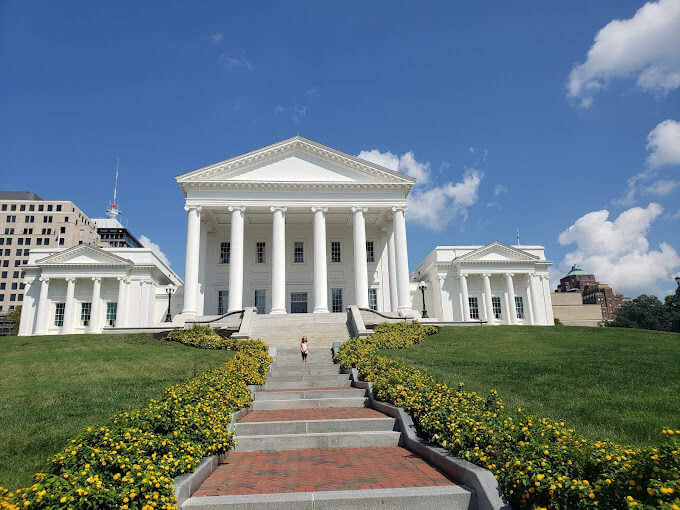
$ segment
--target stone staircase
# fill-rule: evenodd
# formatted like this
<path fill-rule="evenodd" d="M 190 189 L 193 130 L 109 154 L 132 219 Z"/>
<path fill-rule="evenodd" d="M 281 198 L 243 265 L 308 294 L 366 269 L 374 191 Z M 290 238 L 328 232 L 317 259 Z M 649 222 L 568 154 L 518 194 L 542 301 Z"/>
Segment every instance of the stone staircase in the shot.
<path fill-rule="evenodd" d="M 308 366 L 302 367 L 298 349 L 281 349 L 263 388 L 255 394 L 252 410 L 235 424 L 237 446 L 181 507 L 208 509 L 331 509 L 348 508 L 405 510 L 410 509 L 474 509 L 474 496 L 470 490 L 454 483 L 415 454 L 399 447 L 401 434 L 396 428 L 395 419 L 368 408 L 365 390 L 353 388 L 348 375 L 340 373 L 339 367 L 332 362 L 330 350 L 311 345 Z"/>
<path fill-rule="evenodd" d="M 350 336 L 347 326 L 347 313 L 334 313 L 320 314 L 306 313 L 304 314 L 257 314 L 253 316 L 251 338 L 260 339 L 271 345 L 277 345 L 281 349 L 296 349 L 302 337 L 307 335 L 311 348 L 324 347 L 330 348 L 334 342 L 347 340 Z"/>

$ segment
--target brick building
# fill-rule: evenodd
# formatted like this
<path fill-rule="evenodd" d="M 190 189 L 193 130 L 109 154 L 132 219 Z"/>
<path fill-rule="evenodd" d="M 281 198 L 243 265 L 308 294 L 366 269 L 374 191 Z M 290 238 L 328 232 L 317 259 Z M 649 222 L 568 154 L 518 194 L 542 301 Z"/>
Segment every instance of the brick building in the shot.
<path fill-rule="evenodd" d="M 599 283 L 593 274 L 589 274 L 577 265 L 573 265 L 569 273 L 560 279 L 560 283 L 557 288 L 557 292 L 580 292 L 583 304 L 599 304 L 602 312 L 602 316 L 603 320 L 608 321 L 613 319 L 616 311 L 623 303 L 625 298 L 622 294 L 614 292 L 609 285 Z"/>

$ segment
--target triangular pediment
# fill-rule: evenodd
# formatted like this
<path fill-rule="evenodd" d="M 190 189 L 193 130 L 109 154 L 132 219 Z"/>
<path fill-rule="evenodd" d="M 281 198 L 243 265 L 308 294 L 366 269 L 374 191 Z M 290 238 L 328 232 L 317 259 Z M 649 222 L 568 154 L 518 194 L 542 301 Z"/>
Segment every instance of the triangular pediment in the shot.
<path fill-rule="evenodd" d="M 91 245 L 83 244 L 55 253 L 37 261 L 36 264 L 40 266 L 65 265 L 74 266 L 72 265 L 91 266 L 101 265 L 112 266 L 125 266 L 132 265 L 132 261 L 108 252 L 98 247 Z"/>
<path fill-rule="evenodd" d="M 476 261 L 483 262 L 503 262 L 526 261 L 539 261 L 538 257 L 518 248 L 506 244 L 501 242 L 496 241 L 487 245 L 472 251 L 455 259 L 457 262 L 472 262 Z"/>
<path fill-rule="evenodd" d="M 412 177 L 399 173 L 301 137 L 297 136 L 269 146 L 177 176 L 177 181 L 180 185 L 195 183 L 222 183 L 226 185 L 230 183 L 318 183 L 359 184 L 373 183 L 412 186 L 415 181 Z"/>

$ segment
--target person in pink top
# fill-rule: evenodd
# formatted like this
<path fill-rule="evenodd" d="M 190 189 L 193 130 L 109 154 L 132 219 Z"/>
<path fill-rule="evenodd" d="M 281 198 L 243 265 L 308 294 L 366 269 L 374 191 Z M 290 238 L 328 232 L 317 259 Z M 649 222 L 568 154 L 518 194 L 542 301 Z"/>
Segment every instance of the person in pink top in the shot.
<path fill-rule="evenodd" d="M 302 363 L 305 367 L 307 364 L 307 358 L 309 350 L 307 337 L 303 337 L 301 341 L 300 348 L 301 355 L 302 359 Z"/>

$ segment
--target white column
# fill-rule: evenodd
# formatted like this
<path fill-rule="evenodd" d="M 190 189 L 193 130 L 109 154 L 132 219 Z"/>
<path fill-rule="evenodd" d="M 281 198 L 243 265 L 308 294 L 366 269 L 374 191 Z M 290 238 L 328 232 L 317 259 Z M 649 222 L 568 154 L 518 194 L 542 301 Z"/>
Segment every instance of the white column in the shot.
<path fill-rule="evenodd" d="M 188 205 L 184 207 L 188 214 L 185 264 L 184 285 L 184 305 L 182 313 L 190 317 L 195 317 L 198 311 L 198 282 L 199 266 L 200 244 L 200 221 L 202 206 Z"/>
<path fill-rule="evenodd" d="M 115 327 L 120 328 L 125 327 L 126 323 L 127 296 L 128 295 L 127 288 L 127 277 L 118 277 L 118 296 L 117 301 L 116 320 Z"/>
<path fill-rule="evenodd" d="M 487 322 L 490 324 L 495 324 L 496 322 L 493 312 L 492 299 L 490 283 L 490 275 L 489 273 L 482 274 L 483 282 L 483 286 L 485 299 L 486 311 Z"/>
<path fill-rule="evenodd" d="M 284 206 L 270 207 L 270 210 L 273 214 L 272 257 L 272 305 L 271 314 L 286 314 L 286 289 L 285 266 L 286 262 L 285 258 L 286 252 L 285 247 L 286 243 L 285 238 L 285 214 L 288 208 Z"/>
<path fill-rule="evenodd" d="M 243 310 L 243 292 L 244 270 L 244 222 L 245 206 L 229 206 L 228 210 L 231 212 L 230 256 L 229 265 L 229 282 L 228 311 Z"/>
<path fill-rule="evenodd" d="M 510 273 L 505 273 L 506 283 L 506 287 L 508 295 L 509 304 L 508 305 L 508 324 L 515 324 L 517 315 L 516 311 L 515 298 L 513 279 L 514 274 Z"/>
<path fill-rule="evenodd" d="M 447 274 L 438 274 L 437 280 L 438 284 L 439 300 L 438 299 L 439 312 L 438 316 L 439 320 L 443 321 L 447 321 L 452 320 L 453 308 L 453 303 L 451 299 L 445 297 L 445 293 L 444 288 L 446 284 L 447 278 Z M 448 307 L 449 301 L 451 304 L 451 317 L 448 312 Z"/>
<path fill-rule="evenodd" d="M 326 244 L 326 221 L 325 217 L 328 207 L 312 207 L 313 219 L 314 253 L 314 313 L 328 313 L 327 261 Z"/>
<path fill-rule="evenodd" d="M 459 278 L 461 291 L 462 295 L 463 307 L 462 314 L 463 312 L 463 321 L 469 321 L 470 317 L 469 296 L 467 282 L 467 273 L 460 273 Z"/>
<path fill-rule="evenodd" d="M 393 215 L 394 236 L 396 267 L 396 272 L 398 295 L 398 310 L 401 315 L 410 314 L 411 308 L 409 286 L 408 254 L 407 245 L 405 217 L 406 207 L 392 207 Z"/>
<path fill-rule="evenodd" d="M 529 274 L 527 275 L 526 292 L 526 302 L 525 306 L 527 307 L 528 311 L 529 321 L 530 325 L 534 325 L 536 322 L 535 314 L 534 313 L 533 300 L 531 280 L 531 275 Z"/>
<path fill-rule="evenodd" d="M 540 283 L 540 277 L 534 274 L 530 275 L 530 282 L 533 307 L 535 324 L 542 325 L 547 324 L 543 300 L 543 292 Z"/>
<path fill-rule="evenodd" d="M 351 210 L 353 214 L 353 230 L 354 252 L 355 293 L 355 302 L 360 307 L 368 307 L 368 276 L 367 265 L 365 224 L 364 213 L 367 212 L 367 208 L 357 207 L 352 207 Z"/>
<path fill-rule="evenodd" d="M 24 280 L 25 285 L 24 290 L 24 295 L 22 308 L 18 336 L 26 336 L 31 334 L 33 330 L 35 317 L 33 308 L 34 304 L 34 298 L 30 291 L 35 281 L 34 279 L 30 279 L 26 277 Z"/>
<path fill-rule="evenodd" d="M 101 286 L 101 277 L 92 277 L 93 284 L 93 288 L 91 302 L 91 313 L 89 330 L 91 333 L 100 332 L 100 320 L 101 308 L 100 304 Z"/>
<path fill-rule="evenodd" d="M 395 254 L 394 229 L 392 228 L 388 235 L 388 261 L 389 281 L 390 303 L 390 312 L 398 312 L 398 297 L 397 274 Z"/>
<path fill-rule="evenodd" d="M 37 315 L 35 327 L 35 335 L 44 335 L 47 331 L 47 324 L 49 317 L 49 303 L 48 299 L 49 283 L 49 277 L 39 277 L 41 284 L 38 305 Z"/>
<path fill-rule="evenodd" d="M 552 307 L 551 294 L 550 289 L 549 278 L 543 274 L 540 278 L 541 278 L 541 286 L 543 291 L 542 295 L 546 316 L 546 325 L 554 325 L 554 317 Z"/>
<path fill-rule="evenodd" d="M 62 334 L 70 334 L 74 331 L 75 309 L 75 301 L 74 297 L 75 281 L 74 277 L 66 277 L 67 289 L 62 330 Z"/>
<path fill-rule="evenodd" d="M 206 287 L 206 268 L 207 246 L 208 223 L 201 220 L 200 228 L 199 266 L 198 287 L 197 298 L 197 315 L 201 316 L 204 315 L 204 307 Z"/>

